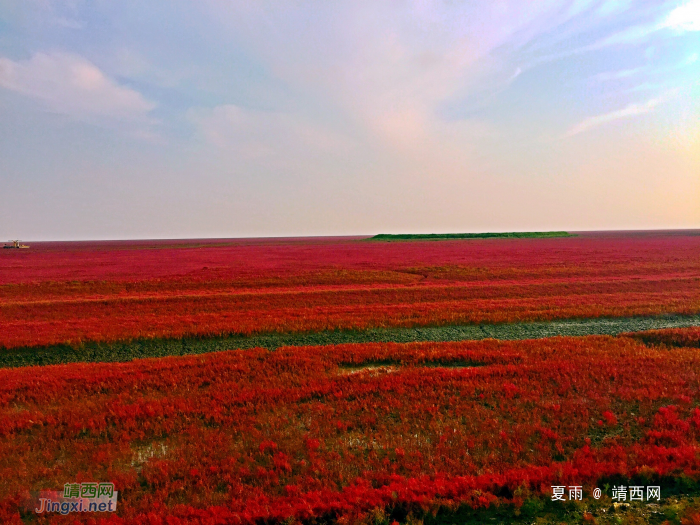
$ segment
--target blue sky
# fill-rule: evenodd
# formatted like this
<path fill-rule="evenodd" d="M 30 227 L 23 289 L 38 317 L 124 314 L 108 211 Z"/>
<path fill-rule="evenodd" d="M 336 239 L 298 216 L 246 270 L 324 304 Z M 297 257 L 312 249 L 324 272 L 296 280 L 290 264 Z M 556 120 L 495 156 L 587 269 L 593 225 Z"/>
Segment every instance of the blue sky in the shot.
<path fill-rule="evenodd" d="M 382 232 L 439 232 L 672 228 L 700 228 L 700 0 L 658 2 L 570 0 L 467 2 L 306 2 L 160 1 L 0 0 L 0 235 L 30 240 L 371 234 Z"/>

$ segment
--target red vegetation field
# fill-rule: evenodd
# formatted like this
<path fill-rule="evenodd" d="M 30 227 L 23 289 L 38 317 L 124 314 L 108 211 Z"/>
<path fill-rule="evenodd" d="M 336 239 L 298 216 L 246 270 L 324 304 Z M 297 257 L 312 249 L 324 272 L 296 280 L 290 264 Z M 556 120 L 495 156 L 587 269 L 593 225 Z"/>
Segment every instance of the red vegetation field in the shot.
<path fill-rule="evenodd" d="M 534 494 L 550 494 L 551 485 L 583 485 L 587 491 L 603 478 L 640 479 L 656 484 L 665 475 L 700 480 L 700 356 L 695 348 L 647 347 L 632 338 L 603 336 L 512 342 L 487 341 L 454 343 L 375 344 L 240 351 L 114 364 L 77 364 L 0 371 L 0 521 L 20 524 L 19 508 L 32 490 L 59 489 L 68 481 L 111 480 L 119 491 L 119 513 L 109 523 L 162 524 L 195 523 L 247 523 L 319 516 L 353 519 L 377 506 L 417 512 L 463 504 L 478 507 L 494 502 L 520 502 Z M 51 522 L 68 523 L 73 518 L 53 515 Z"/>
<path fill-rule="evenodd" d="M 693 328 L 652 330 L 638 333 L 625 334 L 636 338 L 648 344 L 664 345 L 674 347 L 691 347 L 700 348 L 700 327 L 691 327 Z"/>
<path fill-rule="evenodd" d="M 688 234 L 583 234 L 578 237 L 547 239 L 491 239 L 452 241 L 374 242 L 358 239 L 322 239 L 235 241 L 150 241 L 97 243 L 37 243 L 29 250 L 0 252 L 0 348 L 160 337 L 306 331 L 520 321 L 700 312 L 700 236 Z"/>

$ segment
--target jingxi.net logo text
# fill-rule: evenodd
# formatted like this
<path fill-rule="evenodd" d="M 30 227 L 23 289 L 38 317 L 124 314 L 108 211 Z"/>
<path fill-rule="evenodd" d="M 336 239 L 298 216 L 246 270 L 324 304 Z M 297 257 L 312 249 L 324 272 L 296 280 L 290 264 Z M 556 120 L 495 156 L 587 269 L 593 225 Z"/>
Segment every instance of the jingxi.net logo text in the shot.
<path fill-rule="evenodd" d="M 93 512 L 116 512 L 118 492 L 114 490 L 114 483 L 103 483 L 89 482 L 87 483 L 68 483 L 64 485 L 64 490 L 62 494 L 58 491 L 42 491 L 38 497 L 38 503 L 34 510 L 38 513 L 48 513 L 55 512 L 65 515 L 70 513 Z"/>

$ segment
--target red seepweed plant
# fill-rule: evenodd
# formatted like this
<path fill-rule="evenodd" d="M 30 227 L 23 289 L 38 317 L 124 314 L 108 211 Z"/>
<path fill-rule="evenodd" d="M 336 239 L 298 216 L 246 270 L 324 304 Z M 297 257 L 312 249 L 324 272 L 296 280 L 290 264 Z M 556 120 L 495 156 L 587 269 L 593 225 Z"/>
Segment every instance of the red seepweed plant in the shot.
<path fill-rule="evenodd" d="M 594 336 L 509 342 L 487 341 L 454 343 L 364 344 L 228 352 L 107 364 L 77 364 L 0 370 L 0 517 L 4 523 L 19 522 L 22 502 L 29 492 L 60 487 L 67 481 L 112 481 L 120 495 L 118 516 L 105 523 L 252 523 L 257 521 L 333 517 L 354 520 L 376 508 L 399 508 L 416 513 L 461 506 L 481 507 L 501 503 L 520 504 L 529 497 L 549 497 L 551 485 L 580 485 L 589 490 L 607 479 L 647 480 L 652 485 L 677 477 L 700 479 L 700 357 L 695 349 L 648 347 L 631 338 Z"/>
<path fill-rule="evenodd" d="M 380 243 L 355 239 L 212 241 L 140 241 L 133 243 L 35 243 L 30 253 L 0 254 L 0 348 L 62 344 L 78 345 L 88 341 L 115 342 L 135 339 L 374 328 L 553 320 L 569 318 L 618 317 L 671 313 L 690 314 L 700 313 L 700 260 L 700 235 L 583 234 L 579 237 L 551 239 L 498 239 Z"/>

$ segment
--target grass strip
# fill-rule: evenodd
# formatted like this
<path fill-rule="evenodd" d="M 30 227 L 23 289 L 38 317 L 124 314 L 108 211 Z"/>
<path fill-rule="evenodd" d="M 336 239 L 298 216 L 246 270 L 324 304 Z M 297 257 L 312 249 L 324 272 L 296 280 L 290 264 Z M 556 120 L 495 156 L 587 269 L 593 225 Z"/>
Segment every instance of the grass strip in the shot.
<path fill-rule="evenodd" d="M 418 234 L 378 234 L 366 240 L 373 241 L 415 240 L 438 240 L 461 239 L 507 238 L 539 238 L 572 237 L 577 234 L 571 234 L 565 231 L 552 231 L 550 232 L 529 232 L 475 233 Z"/>
<path fill-rule="evenodd" d="M 312 346 L 351 343 L 382 342 L 396 342 L 401 343 L 423 341 L 443 342 L 492 338 L 504 340 L 518 340 L 565 336 L 609 335 L 655 329 L 700 326 L 700 315 L 689 316 L 671 314 L 662 316 L 621 318 L 603 318 L 505 324 L 373 329 L 361 331 L 330 331 L 314 333 L 298 333 L 286 334 L 274 333 L 251 336 L 234 336 L 199 338 L 165 339 L 148 339 L 114 343 L 86 343 L 77 347 L 61 345 L 0 350 L 0 368 L 6 368 L 79 362 L 121 362 L 141 358 L 151 358 L 204 353 L 227 350 L 259 347 L 274 349 L 284 346 Z"/>

